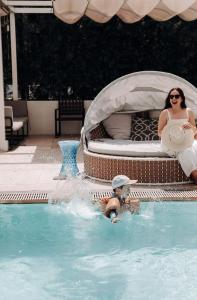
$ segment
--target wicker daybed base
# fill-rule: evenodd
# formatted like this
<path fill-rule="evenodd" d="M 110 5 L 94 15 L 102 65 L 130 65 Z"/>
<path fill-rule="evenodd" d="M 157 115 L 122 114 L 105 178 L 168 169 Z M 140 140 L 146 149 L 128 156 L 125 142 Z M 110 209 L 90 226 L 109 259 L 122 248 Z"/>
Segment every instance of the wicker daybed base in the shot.
<path fill-rule="evenodd" d="M 119 174 L 123 174 L 127 176 L 132 179 L 137 179 L 138 183 L 145 184 L 168 184 L 187 183 L 191 180 L 187 177 L 186 177 L 177 159 L 175 158 L 168 158 L 148 157 L 144 158 L 140 157 L 130 157 L 114 156 L 95 153 L 91 152 L 84 148 L 84 170 L 86 175 L 93 178 L 100 180 L 107 181 L 111 181 L 113 177 Z"/>

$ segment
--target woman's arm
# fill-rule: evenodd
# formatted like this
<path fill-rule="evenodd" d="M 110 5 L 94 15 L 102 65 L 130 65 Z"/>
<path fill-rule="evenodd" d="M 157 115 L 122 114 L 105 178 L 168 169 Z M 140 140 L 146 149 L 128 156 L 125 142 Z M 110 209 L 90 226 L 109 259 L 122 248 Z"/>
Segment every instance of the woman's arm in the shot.
<path fill-rule="evenodd" d="M 189 111 L 189 121 L 192 125 L 192 127 L 194 134 L 195 139 L 197 136 L 197 130 L 196 125 L 195 118 L 194 114 L 190 108 Z"/>
<path fill-rule="evenodd" d="M 189 117 L 189 118 L 188 122 L 183 125 L 183 128 L 189 129 L 191 128 L 193 130 L 194 134 L 194 136 L 197 136 L 197 129 L 196 127 L 194 114 L 191 109 L 188 109 Z"/>
<path fill-rule="evenodd" d="M 166 126 L 167 122 L 167 110 L 163 110 L 163 112 L 162 110 L 159 117 L 158 128 L 158 136 L 161 137 L 162 131 L 165 126 Z"/>

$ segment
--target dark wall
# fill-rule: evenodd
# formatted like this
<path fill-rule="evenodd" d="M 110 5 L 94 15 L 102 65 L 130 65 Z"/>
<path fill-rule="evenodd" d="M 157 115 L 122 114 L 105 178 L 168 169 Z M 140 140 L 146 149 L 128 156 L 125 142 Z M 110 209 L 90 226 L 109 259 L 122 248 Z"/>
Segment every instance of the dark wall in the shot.
<path fill-rule="evenodd" d="M 22 94 L 22 98 L 47 99 L 56 99 L 61 96 L 64 97 L 88 99 L 94 98 L 100 90 L 113 80 L 121 76 L 132 72 L 146 70 L 156 70 L 170 72 L 180 76 L 186 79 L 197 86 L 197 74 L 196 70 L 197 52 L 197 21 L 189 22 L 185 22 L 177 17 L 167 22 L 157 22 L 147 17 L 141 21 L 133 24 L 125 24 L 118 17 L 114 17 L 111 21 L 105 24 L 99 24 L 85 17 L 76 24 L 72 25 L 65 24 L 52 15 L 18 15 L 16 17 L 18 60 L 18 65 L 19 83 Z M 10 82 L 9 73 L 6 76 L 6 84 Z"/>

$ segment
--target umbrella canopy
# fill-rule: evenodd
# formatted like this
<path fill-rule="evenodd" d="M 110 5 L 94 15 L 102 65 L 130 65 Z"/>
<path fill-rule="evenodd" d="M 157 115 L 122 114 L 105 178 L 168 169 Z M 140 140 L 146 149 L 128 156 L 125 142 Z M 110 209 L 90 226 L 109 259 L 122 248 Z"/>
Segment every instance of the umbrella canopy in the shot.
<path fill-rule="evenodd" d="M 85 119 L 83 132 L 88 138 L 88 133 L 98 125 L 102 121 L 115 112 L 120 111 L 130 111 L 134 112 L 158 109 L 163 109 L 166 97 L 170 89 L 176 87 L 180 87 L 184 92 L 186 99 L 187 106 L 191 108 L 197 119 L 197 88 L 182 78 L 169 73 L 153 71 L 143 71 L 141 72 L 131 73 L 116 80 L 111 83 L 98 94 L 88 109 Z"/>
<path fill-rule="evenodd" d="M 197 19 L 197 0 L 128 0 L 69 0 L 55 0 L 53 3 L 54 10 L 54 14 L 63 21 L 67 23 L 72 24 L 76 22 L 84 15 L 88 16 L 93 20 L 100 23 L 104 23 L 110 20 L 114 15 L 118 15 L 120 19 L 127 23 L 132 23 L 138 21 L 147 15 L 154 19 L 158 21 L 165 21 L 177 15 L 181 18 L 186 21 L 191 21 Z"/>

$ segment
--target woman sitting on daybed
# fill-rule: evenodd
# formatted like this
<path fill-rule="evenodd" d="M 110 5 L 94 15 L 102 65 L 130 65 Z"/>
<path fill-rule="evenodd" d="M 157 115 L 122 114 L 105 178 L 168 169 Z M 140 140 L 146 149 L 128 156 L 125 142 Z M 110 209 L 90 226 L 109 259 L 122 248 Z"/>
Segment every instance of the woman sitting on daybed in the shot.
<path fill-rule="evenodd" d="M 197 141 L 194 140 L 194 137 L 197 133 L 197 128 L 196 128 L 194 115 L 190 108 L 187 108 L 185 102 L 185 97 L 182 89 L 178 88 L 174 88 L 170 90 L 167 96 L 164 109 L 161 113 L 159 119 L 158 130 L 158 134 L 161 138 L 161 143 L 163 150 L 171 156 L 176 156 L 185 174 L 193 180 L 196 185 L 197 183 Z M 185 141 L 181 141 L 181 134 L 186 137 Z M 181 144 L 178 140 L 180 138 Z M 176 138 L 178 143 L 176 145 Z"/>

